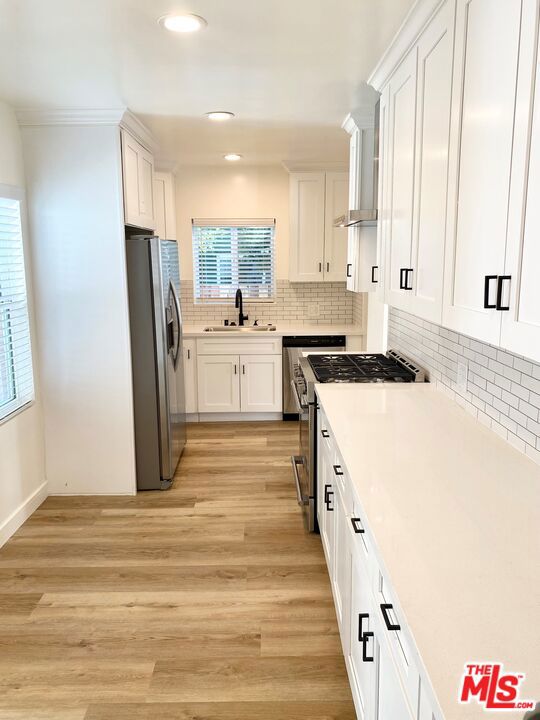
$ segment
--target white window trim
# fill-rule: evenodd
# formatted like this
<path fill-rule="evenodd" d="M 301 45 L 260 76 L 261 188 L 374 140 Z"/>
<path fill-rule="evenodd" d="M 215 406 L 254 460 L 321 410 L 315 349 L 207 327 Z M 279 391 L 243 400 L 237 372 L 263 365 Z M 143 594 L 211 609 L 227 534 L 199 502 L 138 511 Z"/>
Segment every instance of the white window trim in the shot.
<path fill-rule="evenodd" d="M 255 304 L 275 304 L 277 301 L 277 281 L 276 276 L 277 270 L 275 241 L 276 243 L 276 218 L 192 218 L 192 243 L 193 245 L 193 227 L 266 227 L 273 226 L 274 230 L 273 241 L 274 241 L 273 254 L 273 293 L 271 298 L 244 298 L 244 306 Z M 195 294 L 195 290 L 197 282 L 195 275 L 194 258 L 194 247 L 192 246 L 193 280 L 193 303 L 198 306 L 229 307 L 234 304 L 234 298 L 214 300 L 207 298 L 197 298 Z"/>
<path fill-rule="evenodd" d="M 19 201 L 20 205 L 20 215 L 23 255 L 25 273 L 26 301 L 29 324 L 29 337 L 32 373 L 33 385 L 33 392 L 24 403 L 15 407 L 5 415 L 0 418 L 0 426 L 2 426 L 35 405 L 36 401 L 36 369 L 34 352 L 33 331 L 33 321 L 31 295 L 29 284 L 29 272 L 30 262 L 28 244 L 28 230 L 27 213 L 26 194 L 24 189 L 18 186 L 0 183 L 0 197 Z"/>

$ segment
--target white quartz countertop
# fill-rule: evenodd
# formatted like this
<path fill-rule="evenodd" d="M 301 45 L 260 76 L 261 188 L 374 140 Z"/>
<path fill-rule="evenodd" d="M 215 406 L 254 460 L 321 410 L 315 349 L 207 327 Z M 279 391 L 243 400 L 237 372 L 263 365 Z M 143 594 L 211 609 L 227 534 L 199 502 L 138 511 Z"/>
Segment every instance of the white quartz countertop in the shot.
<path fill-rule="evenodd" d="M 506 670 L 527 674 L 520 688 L 520 699 L 540 701 L 540 467 L 479 423 L 432 385 L 317 385 L 317 392 L 376 544 L 447 720 L 469 720 L 489 717 L 522 720 L 525 711 L 486 711 L 475 701 L 468 705 L 458 704 L 460 680 L 466 662 L 502 662 Z"/>
<path fill-rule="evenodd" d="M 331 335 L 364 336 L 364 330 L 357 325 L 349 324 L 330 324 L 320 325 L 306 324 L 302 325 L 296 324 L 290 324 L 282 322 L 276 322 L 276 331 L 270 331 L 267 335 L 271 336 L 302 335 L 306 336 L 321 335 Z M 247 335 L 255 337 L 266 336 L 266 333 L 260 332 L 247 333 L 241 330 L 236 331 L 227 331 L 226 333 L 214 332 L 205 332 L 204 328 L 208 326 L 219 325 L 219 322 L 209 322 L 202 324 L 190 324 L 183 326 L 183 337 L 218 337 L 229 336 L 238 334 Z M 261 321 L 260 325 L 264 325 Z"/>

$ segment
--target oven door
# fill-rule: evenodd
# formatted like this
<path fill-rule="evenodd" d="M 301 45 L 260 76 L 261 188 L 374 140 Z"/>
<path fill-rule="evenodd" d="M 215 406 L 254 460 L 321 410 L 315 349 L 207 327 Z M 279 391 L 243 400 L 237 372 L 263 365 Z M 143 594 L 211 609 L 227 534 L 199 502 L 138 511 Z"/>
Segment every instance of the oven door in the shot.
<path fill-rule="evenodd" d="M 311 532 L 315 532 L 315 502 L 313 480 L 313 446 L 312 437 L 315 406 L 308 404 L 306 394 L 300 394 L 298 385 L 292 380 L 291 386 L 292 393 L 299 416 L 299 455 L 293 456 L 292 461 L 298 503 L 302 510 L 305 529 Z"/>

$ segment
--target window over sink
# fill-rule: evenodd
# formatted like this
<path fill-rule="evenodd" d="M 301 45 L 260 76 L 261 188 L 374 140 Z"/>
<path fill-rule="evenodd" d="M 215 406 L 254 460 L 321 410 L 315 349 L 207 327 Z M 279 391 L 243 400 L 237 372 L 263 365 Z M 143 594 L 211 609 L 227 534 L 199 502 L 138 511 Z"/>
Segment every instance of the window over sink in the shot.
<path fill-rule="evenodd" d="M 26 286 L 21 207 L 22 193 L 13 189 L 0 186 L 0 421 L 4 419 L 34 399 L 34 387 Z"/>
<path fill-rule="evenodd" d="M 227 303 L 234 299 L 237 289 L 241 288 L 245 300 L 269 302 L 275 300 L 275 219 L 192 219 L 192 230 L 194 274 L 194 303 Z"/>

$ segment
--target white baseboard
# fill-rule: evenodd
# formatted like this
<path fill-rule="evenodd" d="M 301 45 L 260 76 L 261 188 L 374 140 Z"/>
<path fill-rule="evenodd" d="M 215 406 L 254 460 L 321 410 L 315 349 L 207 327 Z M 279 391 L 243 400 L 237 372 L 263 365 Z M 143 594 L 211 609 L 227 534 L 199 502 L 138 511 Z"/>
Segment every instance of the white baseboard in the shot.
<path fill-rule="evenodd" d="M 246 413 L 241 412 L 237 413 L 199 413 L 198 416 L 200 422 L 219 422 L 268 421 L 274 421 L 283 419 L 282 413 Z"/>
<path fill-rule="evenodd" d="M 47 483 L 43 482 L 26 500 L 22 502 L 19 506 L 5 521 L 0 524 L 0 547 L 5 543 L 42 503 L 48 497 L 47 487 Z"/>

